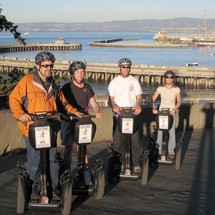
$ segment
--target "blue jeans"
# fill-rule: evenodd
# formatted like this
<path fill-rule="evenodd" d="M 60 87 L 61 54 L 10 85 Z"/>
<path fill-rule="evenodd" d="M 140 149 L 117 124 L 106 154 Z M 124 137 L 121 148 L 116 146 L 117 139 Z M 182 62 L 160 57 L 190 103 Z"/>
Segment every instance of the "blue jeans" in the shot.
<path fill-rule="evenodd" d="M 26 143 L 27 151 L 27 159 L 26 170 L 30 178 L 33 182 L 33 186 L 36 184 L 38 171 L 39 171 L 40 159 L 40 152 L 39 150 L 35 150 L 31 145 L 28 137 L 24 136 L 23 136 Z M 58 186 L 58 169 L 59 169 L 58 165 L 55 161 L 56 157 L 57 149 L 56 147 L 49 149 L 49 155 L 50 167 L 50 171 L 52 186 L 54 188 Z"/>

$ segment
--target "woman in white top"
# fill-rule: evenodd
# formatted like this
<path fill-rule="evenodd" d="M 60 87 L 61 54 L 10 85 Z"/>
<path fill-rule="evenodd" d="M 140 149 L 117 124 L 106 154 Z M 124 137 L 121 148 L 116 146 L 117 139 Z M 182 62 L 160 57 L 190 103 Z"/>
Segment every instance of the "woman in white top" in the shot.
<path fill-rule="evenodd" d="M 169 132 L 168 153 L 169 154 L 167 154 L 170 159 L 174 159 L 175 155 L 174 151 L 176 144 L 175 130 L 176 112 L 180 106 L 181 104 L 181 99 L 180 88 L 178 87 L 174 84 L 175 80 L 175 76 L 176 77 L 174 72 L 170 70 L 169 70 L 164 73 L 164 78 L 165 82 L 163 86 L 158 87 L 156 91 L 153 96 L 153 112 L 154 114 L 158 114 L 158 110 L 156 108 L 155 102 L 159 95 L 160 95 L 161 102 L 159 108 L 160 111 L 163 108 L 168 108 L 170 112 L 173 116 L 173 123 L 172 127 L 169 131 Z M 158 146 L 159 144 L 159 155 L 161 155 L 162 151 L 162 146 L 163 132 L 160 130 L 158 130 L 157 141 Z"/>

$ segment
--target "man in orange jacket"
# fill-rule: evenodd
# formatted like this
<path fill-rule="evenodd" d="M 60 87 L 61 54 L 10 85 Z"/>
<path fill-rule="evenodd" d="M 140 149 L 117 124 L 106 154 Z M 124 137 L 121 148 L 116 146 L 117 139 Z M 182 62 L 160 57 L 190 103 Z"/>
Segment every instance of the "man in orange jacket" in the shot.
<path fill-rule="evenodd" d="M 75 108 L 70 105 L 59 88 L 56 85 L 52 77 L 52 73 L 54 65 L 55 59 L 54 55 L 47 51 L 43 51 L 39 53 L 35 56 L 36 72 L 27 75 L 20 80 L 9 96 L 9 100 L 10 108 L 13 114 L 13 116 L 18 122 L 18 126 L 22 132 L 24 139 L 26 143 L 27 151 L 27 161 L 26 170 L 32 182 L 32 192 L 31 197 L 33 198 L 37 196 L 38 194 L 36 183 L 36 178 L 38 171 L 39 167 L 40 157 L 39 151 L 37 151 L 31 146 L 28 135 L 29 125 L 32 124 L 31 118 L 29 114 L 34 114 L 40 112 L 50 112 L 57 111 L 57 103 L 60 101 L 66 109 L 68 113 L 78 115 L 80 118 L 82 114 Z M 50 170 L 53 192 L 53 198 L 58 199 L 60 194 L 59 190 L 57 189 L 58 185 L 58 166 L 55 160 L 57 149 L 56 147 L 49 149 L 50 163 Z"/>

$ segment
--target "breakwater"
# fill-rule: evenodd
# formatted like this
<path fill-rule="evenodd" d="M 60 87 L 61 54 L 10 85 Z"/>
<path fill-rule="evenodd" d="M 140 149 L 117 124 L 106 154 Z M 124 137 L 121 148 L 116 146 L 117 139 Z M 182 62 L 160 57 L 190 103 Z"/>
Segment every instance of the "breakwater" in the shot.
<path fill-rule="evenodd" d="M 190 46 L 187 44 L 179 44 L 163 43 L 145 44 L 130 44 L 126 43 L 126 44 L 121 43 L 117 43 L 115 42 L 123 41 L 134 40 L 138 40 L 138 38 L 120 38 L 116 39 L 113 39 L 101 40 L 90 42 L 89 45 L 92 46 L 110 47 L 130 48 L 187 48 Z"/>
<path fill-rule="evenodd" d="M 21 44 L 15 45 L 16 44 L 11 45 L 7 44 L 8 45 L 0 45 L 0 53 L 11 52 L 21 52 L 34 51 L 49 50 L 62 51 L 71 50 L 80 50 L 82 49 L 82 45 L 78 43 L 77 44 L 73 44 L 69 43 L 67 44 L 32 44 L 20 45 Z"/>

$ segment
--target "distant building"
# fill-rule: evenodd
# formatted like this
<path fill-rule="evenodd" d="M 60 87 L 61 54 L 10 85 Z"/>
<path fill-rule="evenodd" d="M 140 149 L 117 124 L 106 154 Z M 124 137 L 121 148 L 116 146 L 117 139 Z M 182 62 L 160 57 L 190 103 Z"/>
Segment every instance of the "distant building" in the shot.
<path fill-rule="evenodd" d="M 65 39 L 62 37 L 58 39 L 56 41 L 55 39 L 55 44 L 65 44 Z"/>
<path fill-rule="evenodd" d="M 163 31 L 160 31 L 153 36 L 153 40 L 157 41 L 161 39 L 167 38 L 167 33 Z"/>

